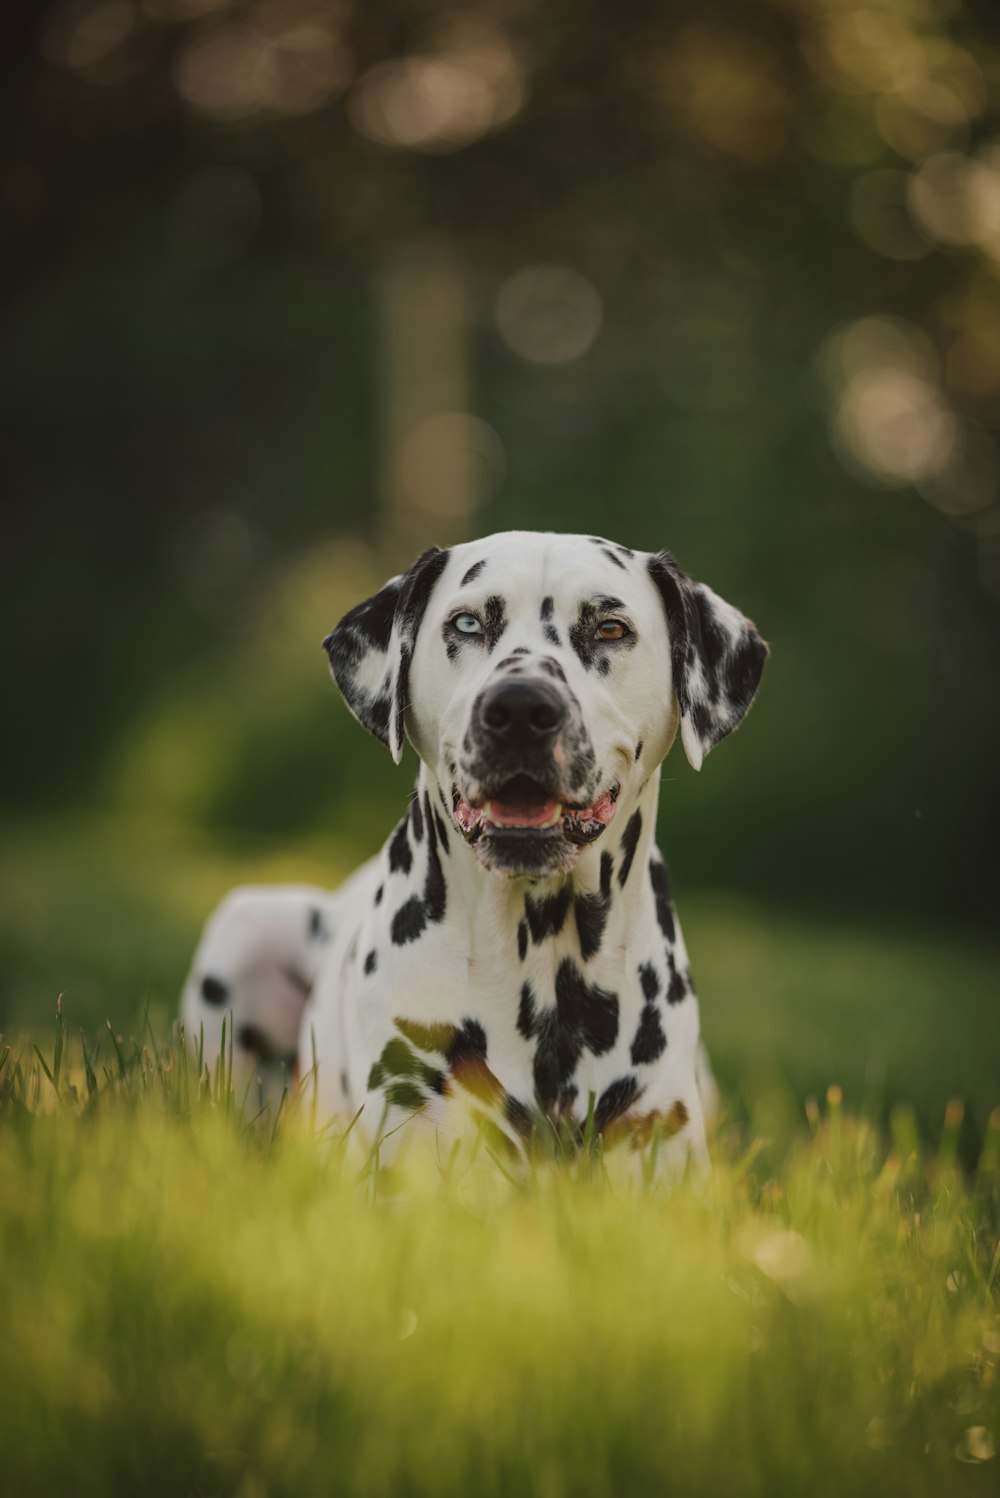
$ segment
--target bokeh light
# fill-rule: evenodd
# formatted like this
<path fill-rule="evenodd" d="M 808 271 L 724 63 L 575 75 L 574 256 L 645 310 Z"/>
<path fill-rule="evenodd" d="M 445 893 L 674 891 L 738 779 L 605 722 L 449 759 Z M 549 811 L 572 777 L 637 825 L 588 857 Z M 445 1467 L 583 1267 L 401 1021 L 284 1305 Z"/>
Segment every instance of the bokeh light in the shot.
<path fill-rule="evenodd" d="M 89 3 L 85 0 L 72 0 L 56 10 L 44 31 L 42 43 L 43 55 L 51 61 L 75 70 L 84 71 L 103 63 L 129 38 L 136 24 L 136 15 L 130 0 L 100 0 L 96 3 Z"/>
<path fill-rule="evenodd" d="M 473 19 L 453 18 L 425 51 L 387 60 L 368 70 L 358 81 L 348 101 L 349 115 L 357 131 L 379 145 L 437 152 L 461 149 L 510 121 L 522 108 L 525 97 L 525 76 L 509 42 L 499 28 Z"/>
<path fill-rule="evenodd" d="M 505 450 L 501 439 L 489 423 L 463 412 L 441 412 L 426 418 L 413 427 L 402 443 L 398 459 L 399 478 L 402 490 L 411 503 L 428 516 L 448 520 L 466 516 L 487 501 L 499 488 L 505 472 Z"/>
<path fill-rule="evenodd" d="M 194 110 L 224 121 L 235 121 L 265 112 L 293 116 L 315 112 L 346 87 L 352 75 L 352 59 L 335 31 L 334 12 L 311 5 L 280 6 L 273 3 L 254 7 L 254 22 L 231 22 L 204 32 L 194 32 L 178 55 L 175 66 L 175 82 L 183 101 Z"/>
<path fill-rule="evenodd" d="M 496 299 L 496 322 L 502 337 L 509 347 L 524 359 L 539 364 L 565 363 L 581 357 L 591 346 L 599 332 L 602 318 L 602 301 L 596 288 L 585 276 L 565 265 L 541 264 L 526 267 L 509 277 L 500 287 Z"/>
<path fill-rule="evenodd" d="M 935 239 L 945 244 L 966 245 L 1000 244 L 1000 161 L 994 153 L 984 159 L 971 158 L 957 153 L 939 153 L 924 163 L 910 181 L 909 200 L 914 216 L 924 230 Z"/>
<path fill-rule="evenodd" d="M 789 103 L 779 56 L 761 36 L 715 24 L 694 23 L 681 31 L 671 48 L 663 70 L 662 96 L 667 109 L 682 111 L 690 125 L 706 144 L 729 156 L 748 161 L 764 161 L 777 153 L 786 140 Z"/>
<path fill-rule="evenodd" d="M 958 423 L 937 378 L 933 347 L 923 332 L 899 319 L 867 318 L 839 330 L 826 344 L 819 361 L 833 389 L 834 407 L 833 433 L 842 456 L 869 478 L 891 486 L 913 484 L 944 472 L 955 447 Z"/>

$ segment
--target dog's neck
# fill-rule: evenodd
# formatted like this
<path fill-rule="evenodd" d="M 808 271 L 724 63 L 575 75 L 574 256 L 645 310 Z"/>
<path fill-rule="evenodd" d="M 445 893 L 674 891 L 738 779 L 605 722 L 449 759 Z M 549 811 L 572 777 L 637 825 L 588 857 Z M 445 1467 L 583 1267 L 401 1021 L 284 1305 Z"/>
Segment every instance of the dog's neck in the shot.
<path fill-rule="evenodd" d="M 465 843 L 447 812 L 446 795 L 430 768 L 422 763 L 414 793 L 426 823 L 428 806 L 437 824 L 417 865 L 437 856 L 441 862 L 449 919 L 459 921 L 472 955 L 514 962 L 528 951 L 577 956 L 583 964 L 600 955 L 628 950 L 632 931 L 649 929 L 651 905 L 655 899 L 648 871 L 654 845 L 660 774 L 658 766 L 634 794 L 622 793 L 614 819 L 595 843 L 582 849 L 571 871 L 542 878 L 512 877 L 483 868 L 473 848 Z M 546 938 L 560 936 L 557 945 Z"/>

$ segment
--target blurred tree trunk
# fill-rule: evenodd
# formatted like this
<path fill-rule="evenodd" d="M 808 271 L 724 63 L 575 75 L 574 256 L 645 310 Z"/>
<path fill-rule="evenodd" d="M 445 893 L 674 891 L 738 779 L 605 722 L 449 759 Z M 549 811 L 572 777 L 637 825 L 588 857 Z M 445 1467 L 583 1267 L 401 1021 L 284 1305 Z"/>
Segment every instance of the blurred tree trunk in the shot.
<path fill-rule="evenodd" d="M 379 534 L 394 564 L 407 565 L 417 553 L 432 544 L 445 545 L 468 537 L 468 518 L 477 490 L 474 453 L 454 437 L 457 423 L 444 419 L 468 413 L 470 402 L 469 337 L 469 290 L 467 269 L 445 239 L 429 235 L 408 242 L 386 258 L 376 279 L 383 355 L 380 362 L 382 422 L 380 466 L 383 516 Z"/>

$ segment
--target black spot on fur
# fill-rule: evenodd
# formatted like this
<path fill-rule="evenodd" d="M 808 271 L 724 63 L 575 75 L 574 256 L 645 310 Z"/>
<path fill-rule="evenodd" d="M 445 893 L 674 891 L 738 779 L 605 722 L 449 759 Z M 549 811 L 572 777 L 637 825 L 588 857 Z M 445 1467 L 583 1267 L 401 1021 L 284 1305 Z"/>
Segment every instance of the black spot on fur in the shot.
<path fill-rule="evenodd" d="M 597 611 L 593 604 L 585 602 L 581 604 L 576 622 L 570 627 L 569 636 L 571 645 L 585 669 L 589 671 L 593 668 L 597 655 L 598 644 L 593 637 L 597 622 Z"/>
<path fill-rule="evenodd" d="M 550 594 L 543 598 L 540 608 L 540 621 L 545 622 L 552 618 L 554 610 L 554 599 Z"/>
<path fill-rule="evenodd" d="M 562 644 L 561 637 L 555 626 L 547 622 L 543 628 L 543 632 L 548 643 L 558 647 Z"/>
<path fill-rule="evenodd" d="M 611 551 L 606 548 L 602 548 L 602 554 L 606 557 L 618 567 L 622 570 L 627 570 L 625 564 L 617 554 Z"/>
<path fill-rule="evenodd" d="M 641 756 L 643 748 L 643 740 L 641 739 L 637 742 L 634 754 L 635 763 L 637 762 Z"/>
<path fill-rule="evenodd" d="M 708 739 L 712 729 L 712 715 L 708 706 L 702 702 L 696 702 L 691 709 L 691 721 L 698 736 L 702 739 Z"/>
<path fill-rule="evenodd" d="M 700 589 L 694 589 L 699 598 L 701 650 L 703 661 L 707 668 L 706 677 L 710 702 L 714 705 L 719 703 L 722 686 L 720 670 L 730 643 L 729 635 L 719 623 L 709 602 Z"/>
<path fill-rule="evenodd" d="M 402 905 L 393 917 L 390 928 L 392 940 L 398 946 L 418 938 L 428 922 L 438 923 L 443 919 L 446 906 L 446 887 L 437 845 L 437 836 L 434 822 L 430 819 L 428 801 L 427 838 L 427 863 L 422 896 L 413 895 Z"/>
<path fill-rule="evenodd" d="M 528 929 L 526 921 L 522 919 L 518 924 L 517 934 L 519 957 L 523 961 L 526 955 L 528 946 Z"/>
<path fill-rule="evenodd" d="M 529 655 L 530 651 L 527 647 L 521 646 L 523 647 L 517 647 L 512 653 L 514 657 Z"/>
<path fill-rule="evenodd" d="M 755 634 L 749 634 L 738 642 L 732 652 L 726 671 L 726 682 L 731 708 L 737 715 L 737 722 L 745 715 L 756 693 L 766 656 L 766 648 Z"/>
<path fill-rule="evenodd" d="M 621 839 L 622 860 L 618 873 L 618 882 L 620 887 L 624 888 L 633 862 L 642 827 L 642 817 L 638 808 L 632 815 L 627 823 Z"/>
<path fill-rule="evenodd" d="M 517 1029 L 524 1039 L 531 1039 L 535 1032 L 535 1015 L 536 1009 L 534 993 L 530 984 L 526 982 L 522 985 L 519 1002 Z"/>
<path fill-rule="evenodd" d="M 659 926 L 666 939 L 672 943 L 675 939 L 675 925 L 670 894 L 669 877 L 665 864 L 657 857 L 650 862 L 650 880 L 654 897 L 656 915 Z"/>
<path fill-rule="evenodd" d="M 328 941 L 331 933 L 323 911 L 318 907 L 310 907 L 308 918 L 308 935 L 311 940 Z"/>
<path fill-rule="evenodd" d="M 594 638 L 597 625 L 606 614 L 624 610 L 626 604 L 615 596 L 606 596 L 593 600 L 586 600 L 580 604 L 577 620 L 570 628 L 569 634 L 571 645 L 584 667 L 589 670 L 595 667 L 605 676 L 610 670 L 613 653 L 634 648 L 637 642 L 637 635 L 630 633 L 620 640 L 607 641 Z"/>
<path fill-rule="evenodd" d="M 667 1003 L 673 1005 L 681 1002 L 687 997 L 687 989 L 683 977 L 674 965 L 672 956 L 670 956 L 670 980 L 667 991 Z"/>
<path fill-rule="evenodd" d="M 667 1041 L 662 1027 L 659 1010 L 653 1002 L 646 1002 L 641 1012 L 639 1024 L 631 1045 L 630 1054 L 633 1065 L 649 1064 L 658 1059 L 666 1047 Z"/>
<path fill-rule="evenodd" d="M 461 1027 L 457 1029 L 446 1053 L 446 1059 L 450 1067 L 463 1061 L 473 1059 L 487 1059 L 487 1040 L 485 1031 L 480 1023 L 474 1019 L 466 1018 Z"/>
<path fill-rule="evenodd" d="M 633 1076 L 619 1078 L 610 1084 L 602 1093 L 597 1103 L 594 1114 L 594 1121 L 598 1131 L 602 1131 L 624 1113 L 636 1099 L 640 1091 L 637 1079 Z"/>
<path fill-rule="evenodd" d="M 450 850 L 445 824 L 436 809 L 434 811 L 434 818 L 435 824 L 442 849 L 445 854 L 449 854 Z"/>
<path fill-rule="evenodd" d="M 578 894 L 574 902 L 574 912 L 578 938 L 583 959 L 588 960 L 599 950 L 611 903 L 611 882 L 613 867 L 613 859 L 610 852 L 603 852 L 600 863 L 600 883 L 598 892 Z"/>
<path fill-rule="evenodd" d="M 380 905 L 382 901 L 384 893 L 384 885 L 380 884 L 375 891 L 374 900 L 374 904 L 376 907 Z"/>
<path fill-rule="evenodd" d="M 446 905 L 446 887 L 443 871 L 437 849 L 437 840 L 435 834 L 435 825 L 428 820 L 428 862 L 424 890 L 424 900 L 430 920 L 436 923 L 443 919 Z"/>
<path fill-rule="evenodd" d="M 364 973 L 369 976 L 376 971 L 377 965 L 377 953 L 374 948 L 367 953 L 364 963 Z"/>
<path fill-rule="evenodd" d="M 558 1099 L 558 1109 L 563 1114 L 569 1114 L 579 1094 L 579 1089 L 575 1083 L 570 1083 L 561 1090 Z"/>
<path fill-rule="evenodd" d="M 548 675 L 554 678 L 566 682 L 565 673 L 561 665 L 550 657 L 542 657 L 538 663 L 538 668 Z M 559 643 L 557 639 L 554 643 Z"/>
<path fill-rule="evenodd" d="M 555 979 L 555 1002 L 552 1007 L 532 1017 L 532 1034 L 538 1041 L 532 1066 L 537 1100 L 544 1111 L 549 1111 L 572 1081 L 573 1073 L 585 1047 L 596 1055 L 603 1055 L 612 1048 L 617 1038 L 619 1021 L 617 996 L 595 985 L 588 985 L 574 961 L 568 957 L 560 963 Z"/>
<path fill-rule="evenodd" d="M 503 598 L 498 595 L 490 595 L 485 601 L 483 608 L 483 624 L 487 650 L 492 651 L 506 629 L 507 621 L 504 602 Z"/>
<path fill-rule="evenodd" d="M 448 1049 L 447 1058 L 450 1074 L 458 1085 L 492 1109 L 506 1104 L 507 1092 L 487 1064 L 487 1036 L 479 1021 L 467 1018 L 456 1032 Z"/>
<path fill-rule="evenodd" d="M 479 577 L 486 565 L 486 559 L 481 559 L 470 566 L 461 579 L 461 586 L 464 587 L 469 585 Z"/>
<path fill-rule="evenodd" d="M 526 1137 L 531 1134 L 533 1125 L 530 1111 L 524 1104 L 510 1094 L 506 1094 L 504 1102 L 504 1115 L 507 1121 L 520 1136 Z"/>
<path fill-rule="evenodd" d="M 424 829 L 419 795 L 415 793 L 412 800 L 410 810 L 410 818 L 414 839 L 418 844 L 422 841 Z"/>
<path fill-rule="evenodd" d="M 568 912 L 571 895 L 569 884 L 565 884 L 556 894 L 535 902 L 528 894 L 525 898 L 525 914 L 532 941 L 537 945 L 550 936 L 556 936 L 561 932 Z"/>
<path fill-rule="evenodd" d="M 656 970 L 651 963 L 644 963 L 639 966 L 638 972 L 644 997 L 647 1002 L 652 1002 L 660 992 L 660 980 Z"/>
<path fill-rule="evenodd" d="M 201 982 L 201 994 L 206 1003 L 218 1007 L 225 1003 L 229 994 L 229 988 L 227 984 L 217 977 L 207 975 Z"/>
<path fill-rule="evenodd" d="M 407 820 L 404 818 L 395 829 L 389 844 L 389 868 L 392 873 L 400 872 L 407 875 L 412 869 L 413 859 L 407 833 Z"/>

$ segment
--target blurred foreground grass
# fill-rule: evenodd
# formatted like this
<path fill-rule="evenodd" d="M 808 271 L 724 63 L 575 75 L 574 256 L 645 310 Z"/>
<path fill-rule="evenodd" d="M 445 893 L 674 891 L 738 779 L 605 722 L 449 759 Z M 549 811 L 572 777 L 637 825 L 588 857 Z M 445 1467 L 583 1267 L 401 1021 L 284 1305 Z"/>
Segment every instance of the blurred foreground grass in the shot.
<path fill-rule="evenodd" d="M 994 1114 L 974 1176 L 957 1169 L 957 1110 L 952 1109 L 934 1155 L 921 1152 L 911 1115 L 897 1111 L 890 1144 L 870 1125 L 843 1114 L 836 1093 L 783 1150 L 724 1127 L 710 1180 L 669 1191 L 629 1189 L 615 1178 L 614 1157 L 542 1164 L 514 1186 L 485 1159 L 411 1153 L 400 1196 L 332 1140 L 315 1143 L 305 1110 L 286 1112 L 278 1128 L 245 1122 L 223 1075 L 201 1081 L 182 1053 L 108 1038 L 101 1054 L 7 1051 L 0 1067 L 0 1253 L 7 1289 L 0 1349 L 0 1491 L 13 1494 L 362 1494 L 561 1495 L 729 1492 L 734 1495 L 954 1494 L 994 1492 L 1000 1417 L 999 1213 L 1000 1117 Z"/>

